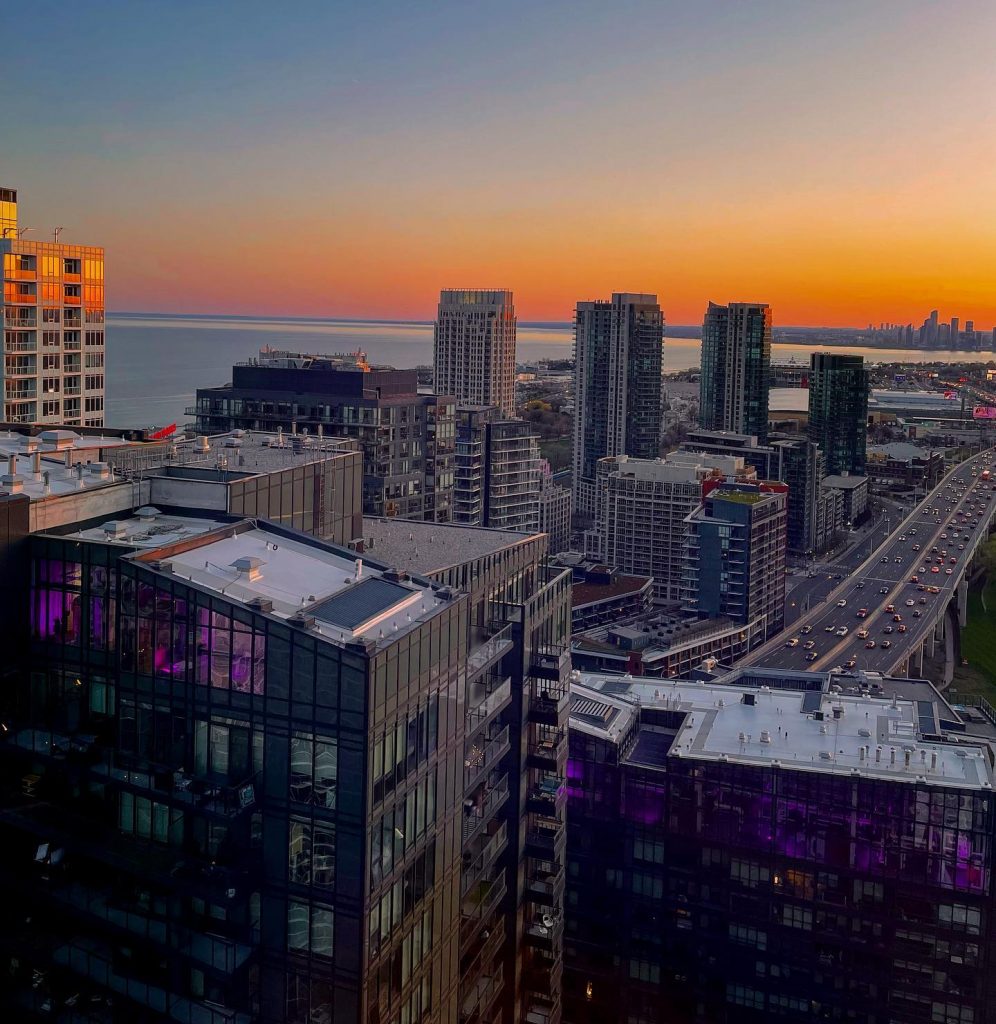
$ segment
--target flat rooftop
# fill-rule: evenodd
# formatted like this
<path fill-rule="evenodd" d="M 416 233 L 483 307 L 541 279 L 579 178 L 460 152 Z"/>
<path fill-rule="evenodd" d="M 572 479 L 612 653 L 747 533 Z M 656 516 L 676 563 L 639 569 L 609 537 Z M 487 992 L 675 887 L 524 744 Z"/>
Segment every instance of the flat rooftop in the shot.
<path fill-rule="evenodd" d="M 824 478 L 822 482 L 823 486 L 835 489 L 857 489 L 868 484 L 868 478 L 865 476 L 849 475 L 831 475 Z"/>
<path fill-rule="evenodd" d="M 366 565 L 346 552 L 327 545 L 306 543 L 245 521 L 235 524 L 216 525 L 215 532 L 177 552 L 162 551 L 160 570 L 219 594 L 236 603 L 247 604 L 255 599 L 271 602 L 270 613 L 285 620 L 299 613 L 314 618 L 313 631 L 331 640 L 346 642 L 358 639 L 385 641 L 431 615 L 446 599 L 437 590 L 406 577 L 391 578 L 387 572 Z"/>
<path fill-rule="evenodd" d="M 217 519 L 167 515 L 150 506 L 142 508 L 143 515 L 135 515 L 119 519 L 111 519 L 97 525 L 60 535 L 77 540 L 106 544 L 114 544 L 129 548 L 152 549 L 186 541 L 203 535 L 221 527 Z"/>
<path fill-rule="evenodd" d="M 917 702 L 896 697 L 891 699 L 860 695 L 677 680 L 629 679 L 613 675 L 581 674 L 572 684 L 572 726 L 617 741 L 628 731 L 640 709 L 656 709 L 681 715 L 675 736 L 657 756 L 758 765 L 968 789 L 992 789 L 994 777 L 987 744 L 982 741 L 947 742 L 922 739 Z M 586 713 L 575 710 L 581 700 Z"/>
<path fill-rule="evenodd" d="M 101 448 L 128 446 L 129 442 L 116 437 L 82 437 L 69 431 L 45 431 L 36 437 L 13 433 L 0 434 L 0 472 L 3 476 L 0 491 L 9 494 L 24 494 L 34 501 L 122 483 L 106 464 L 98 461 Z M 92 459 L 87 459 L 87 453 L 93 453 Z"/>
<path fill-rule="evenodd" d="M 366 553 L 379 562 L 412 572 L 429 574 L 482 557 L 529 539 L 535 534 L 453 524 L 439 524 L 396 519 L 363 517 L 363 536 Z"/>

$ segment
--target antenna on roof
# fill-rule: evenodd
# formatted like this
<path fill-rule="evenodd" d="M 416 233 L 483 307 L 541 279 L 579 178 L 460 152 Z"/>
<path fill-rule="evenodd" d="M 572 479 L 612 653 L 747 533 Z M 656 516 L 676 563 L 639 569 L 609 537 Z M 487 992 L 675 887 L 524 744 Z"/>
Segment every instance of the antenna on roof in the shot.
<path fill-rule="evenodd" d="M 55 243 L 59 243 L 60 236 L 64 228 L 60 226 L 54 228 L 53 233 L 53 239 Z"/>

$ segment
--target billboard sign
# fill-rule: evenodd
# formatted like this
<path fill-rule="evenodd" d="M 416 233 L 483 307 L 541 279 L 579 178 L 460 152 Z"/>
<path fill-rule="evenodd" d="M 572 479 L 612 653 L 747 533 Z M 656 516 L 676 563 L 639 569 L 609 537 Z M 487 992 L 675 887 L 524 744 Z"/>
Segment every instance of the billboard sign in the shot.
<path fill-rule="evenodd" d="M 973 420 L 996 420 L 996 407 L 986 406 L 975 406 L 973 410 Z"/>

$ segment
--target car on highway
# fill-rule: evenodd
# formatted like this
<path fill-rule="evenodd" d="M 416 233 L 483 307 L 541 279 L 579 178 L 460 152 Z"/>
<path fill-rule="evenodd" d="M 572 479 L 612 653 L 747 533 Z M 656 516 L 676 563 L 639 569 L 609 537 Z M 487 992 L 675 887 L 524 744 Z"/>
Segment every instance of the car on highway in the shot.
<path fill-rule="evenodd" d="M 964 551 L 965 547 L 964 543 L 962 543 L 958 545 L 958 550 L 962 551 L 963 549 Z"/>
<path fill-rule="evenodd" d="M 902 564 L 903 560 L 901 556 L 896 556 L 894 559 L 894 563 L 897 564 Z"/>
<path fill-rule="evenodd" d="M 800 635 L 807 635 L 813 631 L 813 625 L 807 625 L 802 627 L 800 631 Z"/>
<path fill-rule="evenodd" d="M 948 575 L 952 575 L 954 570 L 949 567 L 945 569 L 945 573 Z"/>
<path fill-rule="evenodd" d="M 824 632 L 831 633 L 835 631 L 837 627 L 832 624 L 824 627 Z"/>
<path fill-rule="evenodd" d="M 890 648 L 892 644 L 890 640 L 882 641 L 880 646 L 884 649 Z"/>
<path fill-rule="evenodd" d="M 912 577 L 911 575 L 909 582 L 912 584 L 919 584 L 919 578 L 917 575 L 913 575 Z"/>
<path fill-rule="evenodd" d="M 882 556 L 880 560 L 881 563 L 888 563 L 889 559 L 888 560 L 888 556 Z"/>
<path fill-rule="evenodd" d="M 891 625 L 887 625 L 883 628 L 882 632 L 886 634 L 890 634 L 894 631 L 894 627 Z"/>
<path fill-rule="evenodd" d="M 936 565 L 931 567 L 931 573 L 939 573 L 939 569 Z"/>
<path fill-rule="evenodd" d="M 787 648 L 793 648 L 799 645 L 800 642 L 798 638 L 791 638 L 783 645 Z"/>
<path fill-rule="evenodd" d="M 949 564 L 953 565 L 958 563 L 957 562 L 957 558 L 955 557 L 950 557 L 949 560 Z"/>
<path fill-rule="evenodd" d="M 902 615 L 897 613 L 893 615 L 892 620 L 893 622 L 897 622 L 897 623 L 902 621 Z"/>
<path fill-rule="evenodd" d="M 913 607 L 915 603 L 913 599 L 907 599 L 905 603 L 907 607 Z"/>
<path fill-rule="evenodd" d="M 915 552 L 919 552 L 921 548 L 919 544 L 914 544 L 911 549 Z"/>
<path fill-rule="evenodd" d="M 871 649 L 876 647 L 876 642 L 873 640 L 868 640 L 865 644 L 865 649 Z"/>
<path fill-rule="evenodd" d="M 811 651 L 810 653 L 806 655 L 806 661 L 813 662 L 819 658 L 819 654 L 815 651 Z"/>
<path fill-rule="evenodd" d="M 847 602 L 846 599 L 840 599 L 837 603 L 837 607 L 841 608 L 846 607 Z"/>
<path fill-rule="evenodd" d="M 812 650 L 815 646 L 815 641 L 808 641 L 802 646 L 807 650 Z"/>
<path fill-rule="evenodd" d="M 864 588 L 865 584 L 863 581 L 859 581 L 856 585 L 856 589 L 860 589 Z"/>
<path fill-rule="evenodd" d="M 913 617 L 921 617 L 923 613 L 922 612 L 919 608 L 916 608 L 912 613 Z"/>
<path fill-rule="evenodd" d="M 891 603 L 886 605 L 884 611 L 887 613 L 895 613 L 897 607 Z"/>
<path fill-rule="evenodd" d="M 847 626 L 843 626 L 835 632 L 838 637 L 843 637 L 847 635 L 849 631 Z"/>
<path fill-rule="evenodd" d="M 869 629 L 863 628 L 858 630 L 856 634 L 858 638 L 864 639 L 868 637 L 869 633 Z"/>
<path fill-rule="evenodd" d="M 932 585 L 927 588 L 929 594 L 935 594 L 935 595 L 940 593 L 940 587 Z"/>
<path fill-rule="evenodd" d="M 881 588 L 880 589 L 879 593 L 882 595 L 887 595 L 890 591 L 889 587 L 886 586 Z"/>
<path fill-rule="evenodd" d="M 897 631 L 900 633 L 905 633 L 907 630 L 907 626 L 904 624 L 902 624 L 897 627 Z"/>
<path fill-rule="evenodd" d="M 857 663 L 855 658 L 852 658 L 845 662 L 845 668 L 850 669 L 855 668 Z"/>
<path fill-rule="evenodd" d="M 945 533 L 941 533 L 940 535 L 940 539 L 942 540 L 946 540 L 947 538 L 947 534 Z"/>

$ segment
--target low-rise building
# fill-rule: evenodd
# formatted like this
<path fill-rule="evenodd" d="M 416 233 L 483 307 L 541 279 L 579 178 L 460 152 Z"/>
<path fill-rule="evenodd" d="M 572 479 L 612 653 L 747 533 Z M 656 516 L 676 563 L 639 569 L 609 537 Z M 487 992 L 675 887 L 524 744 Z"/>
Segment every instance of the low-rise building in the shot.
<path fill-rule="evenodd" d="M 625 575 L 608 566 L 597 565 L 575 570 L 572 591 L 572 634 L 601 625 L 619 621 L 649 612 L 652 602 L 652 577 Z"/>
<path fill-rule="evenodd" d="M 823 488 L 840 492 L 843 500 L 842 514 L 844 525 L 852 525 L 860 521 L 867 511 L 869 498 L 869 477 L 846 474 L 841 475 L 831 475 L 824 478 L 822 484 Z"/>
<path fill-rule="evenodd" d="M 875 481 L 882 484 L 900 487 L 924 487 L 931 489 L 939 482 L 944 472 L 944 451 L 922 447 L 906 442 L 893 442 L 887 444 L 869 445 L 867 451 L 867 473 Z"/>

